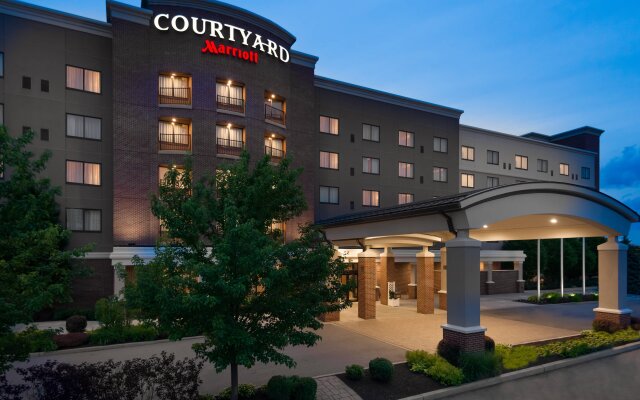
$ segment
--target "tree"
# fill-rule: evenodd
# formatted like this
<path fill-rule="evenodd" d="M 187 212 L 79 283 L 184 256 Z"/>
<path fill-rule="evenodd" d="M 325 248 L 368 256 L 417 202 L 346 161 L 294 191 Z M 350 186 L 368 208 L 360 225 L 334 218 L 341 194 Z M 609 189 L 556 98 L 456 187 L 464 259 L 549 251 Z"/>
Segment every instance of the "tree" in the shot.
<path fill-rule="evenodd" d="M 131 307 L 141 309 L 142 317 L 156 324 L 174 340 L 196 332 L 205 335 L 205 342 L 194 346 L 195 351 L 213 364 L 218 373 L 230 366 L 232 398 L 237 400 L 238 366 L 252 367 L 256 362 L 284 364 L 292 368 L 296 362 L 282 351 L 288 345 L 312 346 L 321 338 L 315 331 L 323 327 L 316 317 L 323 313 L 340 310 L 347 305 L 348 287 L 340 283 L 345 264 L 334 256 L 334 249 L 317 228 L 308 225 L 300 227 L 298 239 L 285 243 L 281 231 L 271 228 L 274 222 L 286 221 L 300 215 L 306 206 L 302 190 L 296 182 L 301 171 L 289 168 L 289 160 L 285 159 L 277 166 L 271 165 L 266 157 L 251 168 L 248 155 L 244 154 L 239 161 L 195 182 L 192 178 L 191 163 L 188 159 L 184 171 L 173 169 L 166 173 L 157 195 L 152 196 L 152 211 L 162 222 L 167 234 L 156 248 L 156 257 L 147 264 L 138 259 L 135 263 L 136 280 L 125 287 L 125 296 Z"/>
<path fill-rule="evenodd" d="M 10 136 L 4 126 L 0 126 L 0 172 L 3 177 L 0 182 L 0 372 L 4 372 L 13 361 L 26 359 L 28 355 L 28 346 L 10 330 L 15 324 L 31 322 L 33 314 L 57 302 L 70 301 L 70 283 L 76 272 L 73 263 L 73 258 L 82 256 L 87 248 L 65 251 L 70 233 L 59 224 L 59 210 L 54 197 L 60 194 L 60 189 L 52 186 L 48 179 L 40 177 L 50 157 L 50 152 L 45 152 L 37 158 L 27 148 L 34 136 L 33 132 L 27 132 L 16 138 Z"/>

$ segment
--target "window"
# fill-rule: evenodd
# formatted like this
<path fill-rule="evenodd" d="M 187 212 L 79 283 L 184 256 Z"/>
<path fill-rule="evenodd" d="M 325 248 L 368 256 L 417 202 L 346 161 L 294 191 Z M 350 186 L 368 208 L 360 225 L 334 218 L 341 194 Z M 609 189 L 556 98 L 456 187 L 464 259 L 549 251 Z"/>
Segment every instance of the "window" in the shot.
<path fill-rule="evenodd" d="M 560 175 L 568 176 L 569 174 L 569 164 L 561 163 L 559 165 L 559 171 Z"/>
<path fill-rule="evenodd" d="M 49 82 L 50 81 L 42 79 L 44 80 L 41 80 L 41 91 L 44 92 L 49 92 Z"/>
<path fill-rule="evenodd" d="M 2 52 L 0 52 L 0 78 L 3 78 L 4 76 L 4 53 Z"/>
<path fill-rule="evenodd" d="M 285 125 L 286 121 L 286 103 L 284 98 L 275 94 L 269 92 L 265 92 L 265 121 L 276 123 L 281 125 Z"/>
<path fill-rule="evenodd" d="M 159 120 L 158 136 L 159 150 L 165 150 L 188 151 L 191 147 L 191 143 L 190 124 L 179 122 L 175 119 L 170 120 L 172 121 Z"/>
<path fill-rule="evenodd" d="M 66 208 L 66 228 L 72 231 L 91 232 L 101 232 L 101 210 L 72 208 Z"/>
<path fill-rule="evenodd" d="M 591 179 L 590 178 L 590 168 L 586 167 L 582 167 L 581 170 L 581 178 L 587 180 Z"/>
<path fill-rule="evenodd" d="M 97 163 L 94 163 L 66 160 L 66 183 L 72 183 L 96 186 L 100 186 L 101 182 L 101 165 Z"/>
<path fill-rule="evenodd" d="M 398 132 L 398 143 L 400 146 L 409 147 L 414 147 L 414 133 L 412 132 L 402 131 L 402 130 Z"/>
<path fill-rule="evenodd" d="M 466 146 L 461 146 L 461 156 L 462 160 L 474 161 L 475 159 L 475 148 Z"/>
<path fill-rule="evenodd" d="M 325 116 L 320 116 L 320 133 L 326 133 L 335 135 L 339 135 L 339 119 Z"/>
<path fill-rule="evenodd" d="M 412 163 L 400 162 L 398 164 L 398 171 L 399 177 L 409 178 L 413 178 L 414 176 L 414 164 Z"/>
<path fill-rule="evenodd" d="M 499 165 L 499 151 L 487 150 L 487 164 L 495 165 Z"/>
<path fill-rule="evenodd" d="M 41 128 L 40 133 L 40 140 L 43 141 L 49 141 L 49 130 L 45 128 Z"/>
<path fill-rule="evenodd" d="M 180 176 L 181 175 L 185 173 L 185 171 L 184 167 L 180 166 L 175 166 L 175 165 L 170 167 L 168 166 L 159 166 L 158 171 L 159 174 L 158 179 L 159 185 L 161 185 L 165 178 L 165 175 L 171 170 L 176 170 L 178 174 L 178 180 L 176 187 L 177 186 L 181 188 L 183 187 L 182 183 L 179 180 L 181 179 Z"/>
<path fill-rule="evenodd" d="M 497 177 L 493 177 L 489 176 L 488 178 L 487 176 L 487 186 L 488 188 L 495 187 L 499 186 L 499 178 Z"/>
<path fill-rule="evenodd" d="M 101 119 L 91 117 L 72 114 L 67 114 L 66 136 L 97 140 L 101 140 Z"/>
<path fill-rule="evenodd" d="M 244 129 L 239 127 L 235 127 L 230 124 L 225 125 L 216 125 L 216 139 L 217 153 L 220 155 L 240 156 L 244 147 Z"/>
<path fill-rule="evenodd" d="M 540 172 L 547 173 L 548 171 L 548 160 L 540 159 L 538 159 L 537 162 L 537 171 Z"/>
<path fill-rule="evenodd" d="M 362 135 L 362 139 L 365 140 L 370 141 L 379 142 L 379 130 L 380 130 L 379 126 L 372 125 L 366 124 L 362 124 L 363 131 Z"/>
<path fill-rule="evenodd" d="M 101 72 L 72 66 L 67 66 L 66 73 L 67 82 L 66 87 L 70 89 L 74 89 L 94 93 L 101 93 Z"/>
<path fill-rule="evenodd" d="M 461 186 L 465 188 L 474 188 L 474 178 L 475 178 L 473 174 L 462 173 L 461 176 Z"/>
<path fill-rule="evenodd" d="M 158 100 L 159 104 L 168 105 L 172 105 L 176 104 L 181 105 L 191 105 L 191 79 L 189 76 L 173 74 L 159 74 L 159 98 Z"/>
<path fill-rule="evenodd" d="M 25 89 L 31 89 L 31 78 L 27 76 L 23 76 L 22 79 L 22 88 Z"/>
<path fill-rule="evenodd" d="M 320 168 L 332 169 L 337 170 L 338 168 L 338 153 L 328 152 L 324 151 L 320 151 Z"/>
<path fill-rule="evenodd" d="M 378 207 L 379 205 L 379 191 L 367 190 L 363 190 L 362 193 L 363 197 L 362 204 L 363 206 L 372 207 Z"/>
<path fill-rule="evenodd" d="M 244 89 L 242 85 L 233 83 L 231 80 L 226 82 L 217 82 L 216 86 L 217 104 L 218 109 L 242 113 L 245 111 L 244 93 Z"/>
<path fill-rule="evenodd" d="M 447 153 L 448 151 L 448 139 L 439 137 L 434 137 L 433 144 L 433 151 L 436 152 Z"/>
<path fill-rule="evenodd" d="M 379 166 L 380 164 L 380 160 L 376 158 L 366 157 L 362 157 L 363 163 L 362 171 L 363 173 L 372 174 L 379 174 L 380 170 Z"/>
<path fill-rule="evenodd" d="M 448 180 L 448 172 L 447 168 L 439 167 L 433 167 L 433 181 L 440 182 L 447 182 Z"/>
<path fill-rule="evenodd" d="M 320 200 L 319 198 L 321 204 L 339 204 L 339 188 L 335 187 L 324 186 L 320 186 Z"/>
<path fill-rule="evenodd" d="M 270 156 L 272 161 L 276 161 L 280 160 L 284 158 L 285 152 L 285 139 L 278 137 L 274 134 L 270 135 L 265 137 L 264 141 L 265 149 L 265 154 Z"/>
<path fill-rule="evenodd" d="M 412 203 L 414 200 L 414 195 L 410 193 L 399 193 L 398 196 L 398 204 L 402 205 L 403 204 Z"/>
<path fill-rule="evenodd" d="M 528 170 L 528 157 L 526 156 L 516 155 L 515 158 L 515 168 L 517 169 Z"/>

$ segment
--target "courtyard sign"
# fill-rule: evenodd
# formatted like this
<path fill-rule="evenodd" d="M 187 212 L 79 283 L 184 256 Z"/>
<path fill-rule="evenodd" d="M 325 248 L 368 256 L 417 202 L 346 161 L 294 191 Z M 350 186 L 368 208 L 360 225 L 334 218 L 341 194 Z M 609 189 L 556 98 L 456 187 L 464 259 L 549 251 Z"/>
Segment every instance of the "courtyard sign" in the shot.
<path fill-rule="evenodd" d="M 263 39 L 261 35 L 257 34 L 245 29 L 236 26 L 202 18 L 194 17 L 189 18 L 182 15 L 177 15 L 171 16 L 165 13 L 154 16 L 153 23 L 155 28 L 161 31 L 173 30 L 177 32 L 183 32 L 191 30 L 198 35 L 207 35 L 213 38 L 224 39 L 233 42 L 238 42 L 245 46 L 247 46 L 271 56 L 283 62 L 287 63 L 290 58 L 288 50 L 284 47 L 269 39 Z M 258 59 L 258 54 L 252 51 L 245 51 L 231 46 L 227 46 L 220 44 L 214 44 L 213 40 L 207 39 L 202 50 L 203 53 L 223 54 L 236 57 L 251 62 L 257 63 Z"/>

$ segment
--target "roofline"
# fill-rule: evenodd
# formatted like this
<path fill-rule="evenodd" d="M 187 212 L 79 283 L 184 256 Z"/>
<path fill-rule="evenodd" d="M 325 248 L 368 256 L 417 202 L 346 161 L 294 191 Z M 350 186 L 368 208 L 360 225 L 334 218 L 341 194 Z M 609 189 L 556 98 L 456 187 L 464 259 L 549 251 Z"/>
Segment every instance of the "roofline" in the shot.
<path fill-rule="evenodd" d="M 148 8 L 151 6 L 163 6 L 186 7 L 228 15 L 248 23 L 264 29 L 272 33 L 284 42 L 291 47 L 296 40 L 295 36 L 281 26 L 271 20 L 243 8 L 219 1 L 215 0 L 141 0 L 142 8 Z"/>
<path fill-rule="evenodd" d="M 153 14 L 151 10 L 141 8 L 113 0 L 106 0 L 107 19 L 110 23 L 112 18 L 116 18 L 139 24 L 146 26 L 148 26 Z"/>
<path fill-rule="evenodd" d="M 4 14 L 56 26 L 63 28 L 82 32 L 103 37 L 112 38 L 112 31 L 111 24 L 105 22 L 84 17 L 52 9 L 15 0 L 0 0 L 0 14 Z"/>
<path fill-rule="evenodd" d="M 290 50 L 291 59 L 291 63 L 295 64 L 310 68 L 314 68 L 319 58 L 316 56 L 298 51 L 294 50 Z"/>
<path fill-rule="evenodd" d="M 458 109 L 444 106 L 424 101 L 406 97 L 341 81 L 316 75 L 314 82 L 314 86 L 320 88 L 356 96 L 376 101 L 379 101 L 399 106 L 459 119 L 461 114 L 465 111 Z"/>
<path fill-rule="evenodd" d="M 563 139 L 569 137 L 576 136 L 582 134 L 588 134 L 599 137 L 604 133 L 604 130 L 596 128 L 589 126 L 584 126 L 582 127 L 563 132 L 553 135 L 549 136 L 550 139 L 553 140 Z"/>
<path fill-rule="evenodd" d="M 460 124 L 460 130 L 465 129 L 470 129 L 480 133 L 489 134 L 502 137 L 506 137 L 511 139 L 523 141 L 530 143 L 545 145 L 550 147 L 573 151 L 579 153 L 583 153 L 591 155 L 598 155 L 598 153 L 587 150 L 569 146 L 552 142 L 535 139 L 528 137 L 520 136 L 491 130 L 463 124 Z"/>

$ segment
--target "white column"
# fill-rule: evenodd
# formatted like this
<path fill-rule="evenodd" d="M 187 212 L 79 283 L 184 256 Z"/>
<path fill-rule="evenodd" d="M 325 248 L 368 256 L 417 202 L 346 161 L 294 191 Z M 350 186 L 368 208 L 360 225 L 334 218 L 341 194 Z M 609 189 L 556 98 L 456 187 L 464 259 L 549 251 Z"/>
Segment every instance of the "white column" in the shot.
<path fill-rule="evenodd" d="M 485 282 L 491 284 L 495 283 L 492 278 L 493 264 L 493 262 L 491 261 L 489 262 L 485 262 L 485 269 L 487 272 L 487 282 Z"/>
<path fill-rule="evenodd" d="M 582 241 L 582 294 L 585 295 L 586 293 L 586 268 L 585 247 L 585 239 L 583 236 Z"/>
<path fill-rule="evenodd" d="M 442 247 L 440 251 L 440 262 L 441 266 L 440 271 L 440 290 L 438 291 L 439 305 L 439 309 L 443 310 L 447 310 L 447 256 L 447 251 L 446 247 Z"/>
<path fill-rule="evenodd" d="M 560 242 L 560 288 L 561 296 L 564 296 L 564 257 L 563 255 L 564 251 L 564 247 L 563 240 L 561 237 Z"/>
<path fill-rule="evenodd" d="M 606 242 L 598 246 L 598 259 L 599 305 L 594 311 L 603 313 L 616 314 L 630 314 L 631 310 L 627 309 L 624 305 L 627 293 L 627 256 L 628 246 L 617 241 L 615 236 L 610 236 Z"/>
<path fill-rule="evenodd" d="M 540 256 L 541 248 L 541 242 L 539 238 L 537 241 L 537 292 L 538 298 L 540 297 L 541 293 L 541 284 L 540 280 L 541 278 L 541 254 Z"/>

